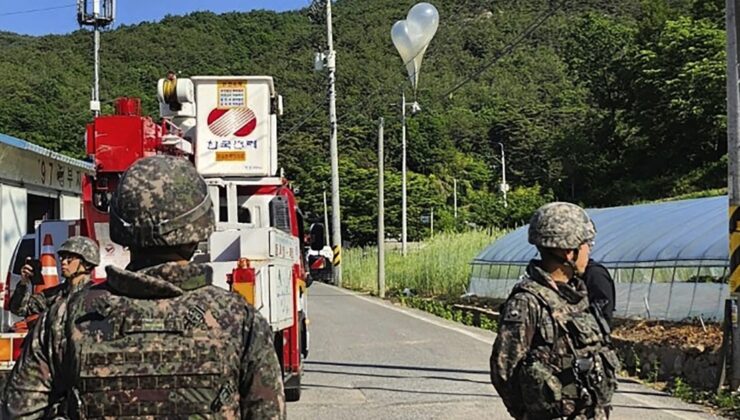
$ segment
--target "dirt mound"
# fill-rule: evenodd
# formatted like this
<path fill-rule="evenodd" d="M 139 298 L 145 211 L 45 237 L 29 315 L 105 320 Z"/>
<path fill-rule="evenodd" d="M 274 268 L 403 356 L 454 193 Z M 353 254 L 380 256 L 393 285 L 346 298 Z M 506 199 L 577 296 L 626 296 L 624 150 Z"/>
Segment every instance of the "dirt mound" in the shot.
<path fill-rule="evenodd" d="M 692 347 L 704 350 L 714 350 L 720 348 L 722 341 L 722 330 L 720 324 L 714 324 L 688 323 L 682 323 L 662 321 L 652 321 L 622 320 L 617 322 L 612 335 L 624 340 L 680 347 Z"/>

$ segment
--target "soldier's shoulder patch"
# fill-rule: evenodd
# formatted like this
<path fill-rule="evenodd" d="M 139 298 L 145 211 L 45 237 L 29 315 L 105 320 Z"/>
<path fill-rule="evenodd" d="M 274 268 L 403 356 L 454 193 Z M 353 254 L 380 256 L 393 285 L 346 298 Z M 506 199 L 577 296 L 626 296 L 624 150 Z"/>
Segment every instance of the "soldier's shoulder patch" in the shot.
<path fill-rule="evenodd" d="M 524 322 L 524 316 L 527 310 L 527 303 L 525 297 L 515 296 L 508 300 L 504 308 L 503 318 L 503 322 L 512 323 L 520 323 Z"/>

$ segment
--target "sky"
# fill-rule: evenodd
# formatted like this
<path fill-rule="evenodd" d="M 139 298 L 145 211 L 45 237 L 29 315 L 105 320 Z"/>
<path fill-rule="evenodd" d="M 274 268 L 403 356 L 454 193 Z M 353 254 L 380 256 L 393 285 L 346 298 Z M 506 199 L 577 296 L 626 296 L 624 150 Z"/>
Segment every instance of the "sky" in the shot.
<path fill-rule="evenodd" d="M 264 9 L 278 11 L 294 10 L 307 7 L 312 0 L 116 0 L 116 19 L 113 26 L 133 24 L 145 21 L 158 21 L 166 15 L 181 15 L 196 11 L 211 11 L 215 13 L 221 13 L 233 11 L 247 11 L 255 9 Z M 0 0 L 0 31 L 6 31 L 29 35 L 64 34 L 79 29 L 76 18 L 76 0 L 40 0 L 25 2 L 6 0 Z"/>

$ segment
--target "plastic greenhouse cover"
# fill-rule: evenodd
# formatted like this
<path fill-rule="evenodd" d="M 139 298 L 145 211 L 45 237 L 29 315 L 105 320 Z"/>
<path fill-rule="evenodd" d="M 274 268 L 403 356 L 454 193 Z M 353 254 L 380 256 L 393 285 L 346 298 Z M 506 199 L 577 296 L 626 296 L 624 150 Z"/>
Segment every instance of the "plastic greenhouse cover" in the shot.
<path fill-rule="evenodd" d="M 591 258 L 609 267 L 693 265 L 710 266 L 726 266 L 728 262 L 728 196 L 713 197 L 678 201 L 587 210 L 598 230 Z M 527 224 L 504 236 L 487 247 L 473 260 L 473 264 L 526 264 L 530 259 L 538 257 L 536 248 L 527 242 Z"/>

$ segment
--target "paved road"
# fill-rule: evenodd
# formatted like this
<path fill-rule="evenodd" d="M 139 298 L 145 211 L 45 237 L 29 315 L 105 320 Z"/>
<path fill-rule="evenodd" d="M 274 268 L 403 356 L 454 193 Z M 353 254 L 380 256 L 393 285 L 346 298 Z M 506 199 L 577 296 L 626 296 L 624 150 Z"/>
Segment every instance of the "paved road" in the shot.
<path fill-rule="evenodd" d="M 304 389 L 301 402 L 287 404 L 289 419 L 323 420 L 344 419 L 360 420 L 371 419 L 509 419 L 505 408 L 489 382 L 488 359 L 495 334 L 486 331 L 457 324 L 418 311 L 401 308 L 380 300 L 356 294 L 315 282 L 310 291 L 311 347 L 303 379 Z M 614 402 L 615 410 L 611 419 L 680 419 L 685 420 L 717 418 L 705 413 L 703 408 L 686 404 L 666 395 L 632 382 L 622 381 Z"/>

